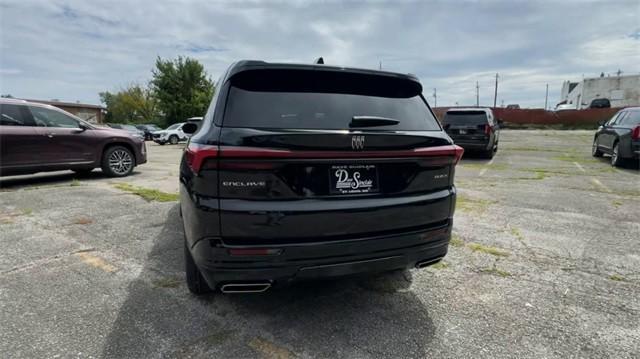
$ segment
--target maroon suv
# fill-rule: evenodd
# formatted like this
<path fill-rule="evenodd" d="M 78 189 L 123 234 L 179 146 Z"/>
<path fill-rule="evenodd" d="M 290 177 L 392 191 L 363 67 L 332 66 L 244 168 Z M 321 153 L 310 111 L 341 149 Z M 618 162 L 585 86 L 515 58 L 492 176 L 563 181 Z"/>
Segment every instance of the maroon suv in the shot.
<path fill-rule="evenodd" d="M 135 166 L 146 162 L 146 151 L 144 140 L 133 137 L 125 131 L 115 129 L 96 127 L 62 110 L 52 106 L 20 100 L 2 98 L 0 102 L 0 176 L 27 174 L 48 171 L 71 170 L 80 173 L 87 173 L 99 166 L 107 176 L 120 177 L 129 175 Z"/>

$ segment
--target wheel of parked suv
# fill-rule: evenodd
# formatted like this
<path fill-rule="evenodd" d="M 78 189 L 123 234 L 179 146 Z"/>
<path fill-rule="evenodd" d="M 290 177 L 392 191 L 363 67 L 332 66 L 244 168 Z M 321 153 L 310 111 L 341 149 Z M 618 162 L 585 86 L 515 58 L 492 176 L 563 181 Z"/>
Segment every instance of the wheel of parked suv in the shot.
<path fill-rule="evenodd" d="M 623 160 L 619 155 L 619 146 L 617 142 L 614 144 L 613 151 L 611 157 L 611 165 L 614 166 L 621 166 L 623 161 Z"/>
<path fill-rule="evenodd" d="M 200 295 L 212 292 L 212 289 L 208 285 L 204 279 L 200 271 L 197 267 L 190 252 L 188 248 L 186 238 L 184 244 L 185 263 L 186 271 L 186 280 L 188 288 L 193 294 Z"/>
<path fill-rule="evenodd" d="M 177 144 L 179 142 L 179 138 L 175 135 L 171 135 L 169 138 L 169 143 L 173 145 Z"/>
<path fill-rule="evenodd" d="M 497 145 L 489 150 L 488 150 L 483 153 L 483 157 L 487 159 L 492 159 L 497 151 Z"/>
<path fill-rule="evenodd" d="M 592 156 L 595 157 L 602 157 L 603 153 L 599 150 L 597 143 L 597 138 L 594 138 L 593 144 L 592 147 Z"/>
<path fill-rule="evenodd" d="M 130 150 L 122 146 L 114 146 L 108 148 L 104 153 L 102 160 L 102 171 L 111 177 L 123 177 L 128 175 L 132 172 L 135 165 L 135 161 L 134 156 Z"/>

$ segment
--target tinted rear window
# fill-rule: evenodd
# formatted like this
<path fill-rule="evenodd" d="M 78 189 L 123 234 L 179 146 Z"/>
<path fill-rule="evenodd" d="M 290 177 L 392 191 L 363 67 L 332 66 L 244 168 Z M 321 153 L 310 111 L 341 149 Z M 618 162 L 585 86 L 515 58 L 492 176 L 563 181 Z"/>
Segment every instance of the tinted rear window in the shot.
<path fill-rule="evenodd" d="M 485 112 L 475 111 L 458 111 L 454 112 L 446 112 L 443 122 L 446 125 L 470 125 L 474 126 L 479 125 L 483 125 L 488 123 L 487 116 Z"/>
<path fill-rule="evenodd" d="M 296 70 L 261 70 L 241 72 L 232 79 L 223 125 L 229 127 L 312 129 L 350 129 L 349 124 L 354 116 L 372 116 L 390 118 L 400 121 L 395 125 L 365 127 L 372 130 L 381 129 L 404 130 L 441 130 L 420 94 L 421 86 L 416 82 L 405 79 L 382 76 L 322 71 Z"/>

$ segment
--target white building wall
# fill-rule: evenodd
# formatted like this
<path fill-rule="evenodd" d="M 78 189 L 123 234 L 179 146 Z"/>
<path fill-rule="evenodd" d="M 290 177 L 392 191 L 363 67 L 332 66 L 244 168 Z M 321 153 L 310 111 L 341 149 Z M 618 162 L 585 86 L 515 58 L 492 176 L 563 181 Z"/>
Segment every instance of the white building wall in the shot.
<path fill-rule="evenodd" d="M 565 99 L 568 103 L 576 105 L 576 108 L 588 108 L 592 100 L 599 98 L 606 98 L 610 100 L 612 107 L 640 106 L 640 75 L 626 76 L 602 77 L 585 79 L 581 82 L 567 95 Z M 563 90 L 566 88 L 563 83 Z"/>

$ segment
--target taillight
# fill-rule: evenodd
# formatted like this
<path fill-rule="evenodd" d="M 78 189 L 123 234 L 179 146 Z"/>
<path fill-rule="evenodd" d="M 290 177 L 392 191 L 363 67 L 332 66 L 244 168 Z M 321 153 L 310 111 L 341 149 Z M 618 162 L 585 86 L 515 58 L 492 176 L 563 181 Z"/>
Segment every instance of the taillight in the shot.
<path fill-rule="evenodd" d="M 484 131 L 485 135 L 490 135 L 493 129 L 492 128 L 489 124 L 486 124 L 485 127 Z"/>
<path fill-rule="evenodd" d="M 640 126 L 636 126 L 632 131 L 631 136 L 633 140 L 637 140 L 640 139 Z"/>
<path fill-rule="evenodd" d="M 463 155 L 464 151 L 465 150 L 461 147 L 457 145 L 454 145 L 455 156 L 454 163 L 453 162 L 454 166 L 460 161 Z"/>
<path fill-rule="evenodd" d="M 210 168 L 215 168 L 216 161 L 215 161 L 218 155 L 218 146 L 212 145 L 207 145 L 190 142 L 185 151 L 185 155 L 186 161 L 189 167 L 196 173 L 203 169 Z"/>

